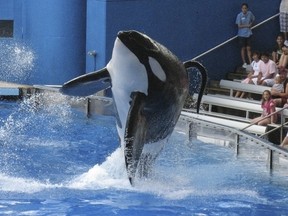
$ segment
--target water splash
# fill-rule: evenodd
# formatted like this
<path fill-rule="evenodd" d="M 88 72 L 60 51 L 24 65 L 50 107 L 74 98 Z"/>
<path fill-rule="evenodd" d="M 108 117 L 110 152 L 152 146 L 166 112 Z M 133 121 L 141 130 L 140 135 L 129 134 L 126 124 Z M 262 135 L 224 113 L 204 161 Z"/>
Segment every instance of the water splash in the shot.
<path fill-rule="evenodd" d="M 27 133 L 27 131 L 36 130 L 40 127 L 41 123 L 49 122 L 50 117 L 52 116 L 58 121 L 53 120 L 53 122 L 48 125 L 52 128 L 56 126 L 56 125 L 60 125 L 65 128 L 65 126 L 71 121 L 71 110 L 69 105 L 65 99 L 65 97 L 60 94 L 58 95 L 48 93 L 42 93 L 33 95 L 29 98 L 24 99 L 19 105 L 6 119 L 2 119 L 2 125 L 0 128 L 0 135 L 1 145 L 11 145 L 11 144 L 15 138 L 15 136 Z M 39 125 L 35 125 L 35 121 L 39 121 Z M 56 119 L 55 114 L 57 117 Z"/>
<path fill-rule="evenodd" d="M 43 183 L 33 179 L 29 179 L 13 177 L 2 174 L 0 174 L 0 185 L 1 191 L 10 192 L 16 192 L 27 193 L 29 194 L 38 192 L 43 190 L 46 189 L 58 188 L 62 186 L 60 185 L 51 184 L 48 182 Z"/>
<path fill-rule="evenodd" d="M 84 190 L 82 189 L 89 189 L 96 190 L 94 189 L 113 188 L 120 188 L 131 189 L 131 187 L 127 177 L 124 161 L 124 156 L 123 152 L 119 146 L 109 157 L 108 155 L 107 159 L 101 165 L 97 164 L 93 167 L 87 172 L 77 177 L 67 184 L 69 188 Z"/>
<path fill-rule="evenodd" d="M 32 69 L 34 68 L 36 56 L 34 52 L 30 47 L 23 43 L 15 41 L 4 40 L 0 42 L 0 73 L 2 81 L 14 82 L 18 82 L 22 83 L 27 80 L 30 76 Z"/>
<path fill-rule="evenodd" d="M 27 154 L 33 147 L 33 142 L 31 141 L 39 140 L 39 134 L 45 134 L 45 142 L 38 141 L 44 146 L 46 141 L 48 143 L 57 136 L 61 136 L 58 131 L 65 133 L 65 128 L 71 121 L 71 108 L 65 100 L 64 96 L 46 93 L 39 94 L 36 94 L 25 100 L 13 108 L 12 112 L 6 117 L 0 120 L 0 152 L 1 156 L 0 167 L 1 172 L 12 176 L 17 173 L 22 169 L 26 172 L 23 168 L 23 162 L 31 160 L 33 164 L 33 158 Z"/>

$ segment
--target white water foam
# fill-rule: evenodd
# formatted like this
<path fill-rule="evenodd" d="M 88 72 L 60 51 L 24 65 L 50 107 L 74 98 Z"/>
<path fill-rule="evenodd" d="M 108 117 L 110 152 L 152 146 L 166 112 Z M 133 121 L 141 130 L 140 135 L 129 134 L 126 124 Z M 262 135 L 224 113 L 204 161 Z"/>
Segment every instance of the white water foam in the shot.
<path fill-rule="evenodd" d="M 107 157 L 106 161 L 101 164 L 102 165 L 97 164 L 92 168 L 88 172 L 81 175 L 72 180 L 68 185 L 69 188 L 78 189 L 90 189 L 94 190 L 96 189 L 111 188 L 109 187 L 116 188 L 131 188 L 129 181 L 128 182 L 124 161 L 124 156 L 123 152 L 119 146 L 109 157 Z"/>
<path fill-rule="evenodd" d="M 168 200 L 182 200 L 188 197 L 197 197 L 205 199 L 205 197 L 226 196 L 244 197 L 247 200 L 252 200 L 252 202 L 266 203 L 268 201 L 262 198 L 256 191 L 245 188 L 231 188 L 227 187 L 208 184 L 205 190 L 199 183 L 194 185 L 192 184 L 193 176 L 189 180 L 187 175 L 191 174 L 189 170 L 185 169 L 175 172 L 172 171 L 176 168 L 172 167 L 165 170 L 156 170 L 160 175 L 156 175 L 149 179 L 137 179 L 135 187 L 130 186 L 127 176 L 121 148 L 117 148 L 102 164 L 97 164 L 88 171 L 79 176 L 69 181 L 56 184 L 52 184 L 48 181 L 43 183 L 33 179 L 29 179 L 12 177 L 0 173 L 0 190 L 8 192 L 17 192 L 30 194 L 42 191 L 48 189 L 58 189 L 65 188 L 75 190 L 90 190 L 92 191 L 106 189 L 116 189 L 132 191 L 139 193 L 153 194 Z M 233 204 L 229 203 L 228 208 Z M 161 169 L 166 169 L 162 167 Z"/>
<path fill-rule="evenodd" d="M 12 192 L 35 193 L 46 189 L 65 188 L 80 190 L 99 190 L 109 188 L 125 189 L 129 189 L 133 190 L 127 178 L 127 176 L 123 158 L 123 154 L 120 148 L 117 148 L 101 165 L 97 164 L 93 167 L 87 172 L 81 175 L 76 177 L 69 182 L 65 182 L 58 184 L 52 184 L 49 182 L 40 182 L 36 180 L 23 178 L 14 177 L 3 174 L 0 173 L 0 191 Z"/>
<path fill-rule="evenodd" d="M 0 190 L 5 192 L 9 192 L 28 193 L 28 194 L 35 193 L 41 191 L 45 189 L 49 189 L 59 187 L 61 187 L 61 185 L 54 185 L 47 183 L 42 183 L 37 181 L 33 179 L 29 179 L 13 177 L 4 174 L 0 174 Z"/>

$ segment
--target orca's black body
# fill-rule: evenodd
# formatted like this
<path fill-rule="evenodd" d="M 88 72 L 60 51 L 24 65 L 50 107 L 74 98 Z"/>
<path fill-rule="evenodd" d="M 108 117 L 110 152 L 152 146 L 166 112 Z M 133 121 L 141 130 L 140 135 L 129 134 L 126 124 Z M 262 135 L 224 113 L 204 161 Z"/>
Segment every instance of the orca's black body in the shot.
<path fill-rule="evenodd" d="M 84 75 L 74 79 L 64 84 L 61 90 L 63 93 L 72 95 L 85 96 L 95 93 L 100 90 L 112 87 L 112 92 L 117 112 L 117 126 L 118 132 L 121 142 L 121 146 L 124 152 L 125 162 L 129 180 L 132 185 L 138 169 L 139 175 L 146 175 L 154 161 L 172 132 L 178 120 L 186 98 L 188 93 L 188 84 L 187 67 L 197 67 L 202 75 L 202 87 L 199 94 L 197 109 L 199 109 L 200 102 L 207 80 L 207 76 L 206 71 L 202 65 L 197 62 L 191 61 L 183 63 L 165 47 L 147 36 L 136 31 L 127 31 L 125 32 L 119 32 L 113 48 L 112 58 L 105 68 L 99 71 Z"/>

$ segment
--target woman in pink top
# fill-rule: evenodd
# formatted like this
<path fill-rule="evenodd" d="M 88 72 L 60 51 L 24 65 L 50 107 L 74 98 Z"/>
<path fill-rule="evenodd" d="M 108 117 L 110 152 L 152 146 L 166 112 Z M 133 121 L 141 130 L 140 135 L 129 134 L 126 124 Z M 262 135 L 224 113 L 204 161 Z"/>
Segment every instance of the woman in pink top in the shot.
<path fill-rule="evenodd" d="M 271 96 L 271 92 L 269 90 L 265 90 L 262 95 L 262 102 L 261 106 L 263 110 L 263 111 L 260 117 L 254 118 L 252 121 L 252 123 L 260 125 L 265 126 L 271 123 L 276 123 L 277 121 L 277 114 L 274 114 L 269 117 L 265 118 L 267 116 L 275 112 L 276 111 L 275 104 Z"/>

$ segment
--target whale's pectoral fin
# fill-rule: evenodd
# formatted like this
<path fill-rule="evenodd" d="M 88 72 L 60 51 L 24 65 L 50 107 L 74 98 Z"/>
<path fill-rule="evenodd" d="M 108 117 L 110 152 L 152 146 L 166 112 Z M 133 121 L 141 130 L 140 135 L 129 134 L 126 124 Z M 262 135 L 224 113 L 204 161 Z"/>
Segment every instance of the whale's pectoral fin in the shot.
<path fill-rule="evenodd" d="M 125 146 L 124 152 L 126 168 L 129 180 L 132 186 L 134 184 L 134 180 L 142 150 L 143 150 L 147 127 L 146 118 L 142 115 L 143 109 L 145 102 L 145 94 L 137 92 L 131 95 L 132 99 L 130 109 L 127 117 L 127 121 L 126 125 L 124 138 Z"/>
<path fill-rule="evenodd" d="M 97 92 L 111 87 L 111 80 L 110 75 L 106 68 L 104 68 L 98 71 L 89 73 L 75 78 L 65 83 L 60 90 L 61 93 L 73 96 L 88 96 L 97 93 Z"/>
<path fill-rule="evenodd" d="M 204 66 L 200 63 L 196 61 L 191 60 L 189 61 L 184 62 L 184 66 L 186 69 L 187 70 L 189 68 L 196 68 L 200 71 L 201 75 L 201 81 L 202 79 L 201 85 L 198 96 L 197 105 L 197 112 L 199 112 L 201 100 L 204 93 L 205 88 L 207 83 L 208 77 L 207 71 Z"/>

